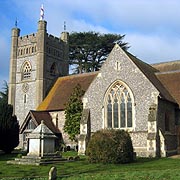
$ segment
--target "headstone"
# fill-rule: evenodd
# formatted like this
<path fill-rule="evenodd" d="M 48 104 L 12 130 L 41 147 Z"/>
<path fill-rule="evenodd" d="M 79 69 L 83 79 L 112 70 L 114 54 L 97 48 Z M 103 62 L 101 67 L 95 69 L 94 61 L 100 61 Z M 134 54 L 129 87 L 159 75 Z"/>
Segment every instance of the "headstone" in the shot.
<path fill-rule="evenodd" d="M 57 178 L 57 168 L 56 167 L 52 167 L 49 172 L 49 180 L 56 180 Z"/>

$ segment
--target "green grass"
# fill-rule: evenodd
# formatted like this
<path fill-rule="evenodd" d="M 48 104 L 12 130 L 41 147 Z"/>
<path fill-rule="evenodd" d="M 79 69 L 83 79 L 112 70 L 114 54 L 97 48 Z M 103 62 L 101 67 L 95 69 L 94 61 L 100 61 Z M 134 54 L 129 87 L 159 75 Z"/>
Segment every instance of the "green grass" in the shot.
<path fill-rule="evenodd" d="M 143 158 L 137 159 L 137 161 L 133 163 L 116 165 L 112 164 L 89 164 L 85 157 L 81 157 L 81 161 L 71 162 L 63 162 L 52 165 L 35 166 L 25 165 L 12 165 L 6 164 L 6 160 L 12 159 L 18 155 L 12 154 L 14 155 L 0 155 L 0 180 L 11 179 L 21 179 L 28 180 L 32 179 L 41 180 L 48 180 L 48 172 L 52 166 L 56 166 L 57 168 L 58 179 L 69 180 L 110 180 L 108 179 L 115 180 L 180 180 L 180 159 L 163 158 L 161 159 L 153 159 Z M 66 156 L 74 156 L 77 154 L 70 152 L 63 155 Z"/>

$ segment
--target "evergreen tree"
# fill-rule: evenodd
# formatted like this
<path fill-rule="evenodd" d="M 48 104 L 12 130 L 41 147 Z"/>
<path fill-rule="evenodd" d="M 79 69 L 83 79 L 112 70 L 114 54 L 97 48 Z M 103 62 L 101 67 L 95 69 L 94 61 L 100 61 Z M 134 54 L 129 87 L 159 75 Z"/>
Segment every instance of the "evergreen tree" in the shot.
<path fill-rule="evenodd" d="M 3 103 L 8 104 L 8 85 L 6 81 L 4 81 L 3 88 L 2 87 L 3 91 L 0 91 L 0 103 Z"/>
<path fill-rule="evenodd" d="M 77 141 L 77 136 L 80 132 L 80 121 L 83 108 L 83 104 L 81 99 L 84 94 L 84 91 L 82 90 L 80 85 L 78 84 L 73 90 L 73 91 L 66 105 L 65 110 L 65 120 L 64 131 L 68 133 L 69 137 L 69 139 L 73 141 Z"/>
<path fill-rule="evenodd" d="M 19 125 L 16 116 L 13 116 L 13 109 L 12 105 L 9 105 L 5 103 L 0 103 L 0 149 L 2 150 L 6 153 L 10 153 L 19 143 Z"/>
<path fill-rule="evenodd" d="M 125 36 L 126 35 L 110 34 L 102 34 L 95 32 L 82 32 L 76 33 L 78 32 L 74 32 L 70 34 L 69 39 L 69 48 L 70 52 L 69 56 L 70 64 L 71 65 L 75 66 L 74 71 L 74 73 L 78 73 L 91 72 L 99 70 L 102 65 L 102 64 L 106 59 L 109 54 L 116 43 L 124 50 L 126 50 L 130 47 L 127 47 L 128 43 L 122 41 Z"/>
<path fill-rule="evenodd" d="M 16 116 L 13 115 L 13 109 L 12 105 L 8 105 L 8 85 L 6 81 L 4 81 L 4 85 L 3 90 L 5 91 L 0 91 L 0 150 L 2 150 L 6 153 L 10 153 L 19 143 L 19 127 L 18 122 Z"/>

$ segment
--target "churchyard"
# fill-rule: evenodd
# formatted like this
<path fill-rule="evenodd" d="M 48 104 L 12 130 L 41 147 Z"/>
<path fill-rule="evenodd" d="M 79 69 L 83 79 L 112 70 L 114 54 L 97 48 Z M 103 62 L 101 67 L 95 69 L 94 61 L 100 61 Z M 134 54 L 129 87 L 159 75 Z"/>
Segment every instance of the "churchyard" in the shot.
<path fill-rule="evenodd" d="M 127 164 L 118 164 L 120 165 L 112 164 L 102 164 L 98 163 L 96 164 L 92 164 L 88 162 L 87 157 L 81 156 L 79 161 L 65 162 L 61 162 L 53 164 L 43 165 L 39 166 L 25 165 L 17 165 L 7 164 L 7 161 L 15 158 L 22 155 L 18 153 L 10 154 L 11 155 L 0 154 L 0 179 L 3 180 L 9 179 L 12 180 L 48 180 L 48 174 L 51 167 L 54 166 L 57 168 L 57 179 L 72 180 L 89 180 L 93 179 L 98 180 L 107 180 L 111 179 L 112 180 L 116 179 L 129 180 L 176 180 L 180 179 L 180 159 L 176 158 L 137 158 L 135 162 Z M 75 152 L 66 152 L 62 154 L 65 157 L 75 156 L 78 154 Z"/>

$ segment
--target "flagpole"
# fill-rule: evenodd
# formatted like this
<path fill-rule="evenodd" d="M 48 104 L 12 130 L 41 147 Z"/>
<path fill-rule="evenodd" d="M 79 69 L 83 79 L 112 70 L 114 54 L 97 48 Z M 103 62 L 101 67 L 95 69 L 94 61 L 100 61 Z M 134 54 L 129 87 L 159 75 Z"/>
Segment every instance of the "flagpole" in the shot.
<path fill-rule="evenodd" d="M 40 11 L 40 20 L 44 20 L 44 8 L 42 3 Z"/>

